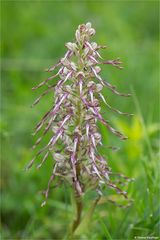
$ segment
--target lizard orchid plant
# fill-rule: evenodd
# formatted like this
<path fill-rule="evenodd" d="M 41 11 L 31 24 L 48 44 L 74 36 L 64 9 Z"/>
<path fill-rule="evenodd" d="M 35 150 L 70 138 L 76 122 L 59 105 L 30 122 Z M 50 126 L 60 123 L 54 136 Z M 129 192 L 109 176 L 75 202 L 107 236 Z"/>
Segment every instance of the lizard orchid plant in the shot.
<path fill-rule="evenodd" d="M 53 75 L 33 88 L 33 91 L 46 85 L 47 89 L 36 100 L 33 105 L 38 104 L 42 97 L 50 92 L 54 92 L 54 102 L 51 108 L 42 118 L 36 126 L 34 134 L 38 134 L 39 131 L 43 129 L 43 132 L 32 148 L 36 148 L 43 138 L 48 132 L 52 133 L 52 136 L 46 145 L 37 152 L 35 156 L 28 165 L 27 169 L 31 167 L 34 163 L 36 158 L 42 154 L 42 160 L 37 166 L 39 169 L 50 155 L 53 160 L 53 167 L 51 176 L 48 183 L 48 186 L 45 192 L 45 200 L 42 204 L 43 207 L 46 203 L 52 181 L 61 182 L 65 181 L 72 187 L 77 204 L 77 217 L 73 224 L 72 231 L 74 232 L 80 222 L 82 209 L 83 205 L 82 200 L 82 196 L 86 193 L 87 189 L 91 189 L 97 191 L 98 196 L 101 197 L 104 186 L 110 188 L 114 189 L 117 193 L 122 195 L 127 199 L 127 193 L 120 188 L 114 180 L 115 176 L 121 181 L 128 182 L 130 179 L 119 173 L 113 173 L 106 160 L 99 152 L 97 148 L 99 145 L 103 145 L 100 133 L 96 122 L 99 121 L 113 134 L 122 140 L 128 139 L 122 133 L 113 128 L 108 121 L 105 120 L 101 114 L 101 100 L 113 112 L 123 115 L 130 116 L 131 114 L 122 112 L 116 109 L 111 107 L 105 98 L 102 94 L 102 89 L 106 87 L 115 94 L 121 96 L 127 97 L 131 94 L 124 94 L 117 91 L 116 87 L 112 85 L 100 76 L 101 69 L 100 65 L 104 64 L 113 66 L 121 70 L 121 63 L 120 59 L 104 61 L 99 53 L 99 49 L 103 49 L 106 47 L 90 41 L 91 37 L 95 34 L 95 30 L 88 21 L 88 23 L 79 25 L 75 33 L 75 42 L 69 42 L 65 45 L 67 50 L 64 56 L 53 66 L 46 70 L 51 72 L 58 68 L 57 72 Z"/>

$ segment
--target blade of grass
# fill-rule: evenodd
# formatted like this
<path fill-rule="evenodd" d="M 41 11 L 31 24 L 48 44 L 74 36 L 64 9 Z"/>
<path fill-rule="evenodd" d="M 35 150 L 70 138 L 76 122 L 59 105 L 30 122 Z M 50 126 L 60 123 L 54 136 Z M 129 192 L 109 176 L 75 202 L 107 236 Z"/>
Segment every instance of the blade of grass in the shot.
<path fill-rule="evenodd" d="M 113 240 L 110 234 L 106 225 L 102 219 L 103 218 L 100 218 L 97 214 L 97 217 L 105 234 L 106 239 L 109 240 Z"/>
<path fill-rule="evenodd" d="M 150 157 L 152 160 L 153 154 L 152 149 L 149 137 L 148 136 L 148 135 L 144 119 L 141 108 L 139 102 L 139 101 L 136 94 L 134 89 L 133 86 L 130 86 L 133 99 L 136 109 L 136 110 L 139 115 L 140 119 L 144 132 L 146 144 L 147 145 Z"/>

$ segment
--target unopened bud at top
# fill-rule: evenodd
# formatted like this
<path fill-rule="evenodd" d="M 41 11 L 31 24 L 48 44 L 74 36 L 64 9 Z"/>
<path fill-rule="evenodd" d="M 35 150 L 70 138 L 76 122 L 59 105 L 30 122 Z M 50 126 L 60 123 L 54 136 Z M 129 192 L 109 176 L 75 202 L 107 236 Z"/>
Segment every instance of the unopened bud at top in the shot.
<path fill-rule="evenodd" d="M 87 40 L 88 41 L 90 37 L 91 36 L 95 35 L 96 32 L 94 28 L 92 28 L 92 26 L 90 22 L 88 22 L 88 23 L 80 25 L 79 24 L 77 31 L 76 29 L 76 34 L 75 34 L 77 42 L 80 44 L 81 43 L 85 40 Z"/>
<path fill-rule="evenodd" d="M 95 29 L 91 28 L 92 29 L 89 29 L 88 33 L 89 31 L 89 35 L 92 35 L 90 36 L 95 35 L 96 32 Z"/>
<path fill-rule="evenodd" d="M 86 24 L 86 28 L 89 29 L 90 29 L 92 25 L 90 24 L 92 23 L 88 22 Z"/>

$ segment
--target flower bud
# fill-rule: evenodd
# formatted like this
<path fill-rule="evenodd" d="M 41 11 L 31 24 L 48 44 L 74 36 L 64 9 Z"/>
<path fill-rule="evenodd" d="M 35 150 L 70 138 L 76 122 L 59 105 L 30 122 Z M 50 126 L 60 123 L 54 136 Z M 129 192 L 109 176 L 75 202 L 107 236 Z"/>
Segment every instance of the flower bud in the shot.
<path fill-rule="evenodd" d="M 77 29 L 75 34 L 77 42 L 80 43 L 81 41 L 80 31 L 78 30 Z"/>
<path fill-rule="evenodd" d="M 89 81 L 87 85 L 88 88 L 92 87 L 90 86 L 95 86 L 95 82 L 91 81 Z"/>
<path fill-rule="evenodd" d="M 91 23 L 89 22 L 86 23 L 86 28 L 89 29 L 91 28 Z"/>
<path fill-rule="evenodd" d="M 67 75 L 69 73 L 69 69 L 65 67 L 64 67 L 63 71 L 63 75 Z"/>
<path fill-rule="evenodd" d="M 87 46 L 84 50 L 84 51 L 83 55 L 86 56 L 87 56 L 90 51 L 90 50 Z"/>
<path fill-rule="evenodd" d="M 53 153 L 53 156 L 55 160 L 59 162 L 60 161 L 64 161 L 65 160 L 65 156 L 59 153 Z"/>
<path fill-rule="evenodd" d="M 97 74 L 98 73 L 102 70 L 101 69 L 99 66 L 95 66 L 94 68 Z"/>
<path fill-rule="evenodd" d="M 79 25 L 78 30 L 81 32 L 79 33 L 84 33 L 86 29 L 86 25 L 84 24 L 80 24 L 82 25 Z"/>
<path fill-rule="evenodd" d="M 70 63 L 68 59 L 66 58 L 61 58 L 61 62 L 65 67 L 66 65 L 66 67 L 70 65 Z"/>
<path fill-rule="evenodd" d="M 94 137 L 97 143 L 99 143 L 101 140 L 101 134 L 97 132 L 95 134 L 94 132 Z"/>
<path fill-rule="evenodd" d="M 69 93 L 72 89 L 70 85 L 69 85 L 65 85 L 65 91 L 66 89 Z"/>
<path fill-rule="evenodd" d="M 96 92 L 101 92 L 102 88 L 103 90 L 103 85 L 101 84 L 96 84 Z"/>
<path fill-rule="evenodd" d="M 88 60 L 86 63 L 86 66 L 89 67 L 95 65 L 95 64 L 92 60 Z"/>
<path fill-rule="evenodd" d="M 77 48 L 77 47 L 76 43 L 74 43 L 68 42 L 68 44 L 67 42 L 65 46 L 70 50 L 74 52 L 76 52 Z"/>
<path fill-rule="evenodd" d="M 92 29 L 88 29 L 90 30 L 88 31 L 91 36 L 95 35 L 96 32 L 95 29 L 91 28 Z"/>
<path fill-rule="evenodd" d="M 78 78 L 84 78 L 85 76 L 84 72 L 81 71 L 77 73 L 76 76 Z"/>
<path fill-rule="evenodd" d="M 75 72 L 77 69 L 77 67 L 75 63 L 73 61 L 72 63 L 71 61 L 70 66 Z"/>
<path fill-rule="evenodd" d="M 98 46 L 96 42 L 92 42 L 91 45 L 94 50 L 96 50 L 97 46 Z"/>

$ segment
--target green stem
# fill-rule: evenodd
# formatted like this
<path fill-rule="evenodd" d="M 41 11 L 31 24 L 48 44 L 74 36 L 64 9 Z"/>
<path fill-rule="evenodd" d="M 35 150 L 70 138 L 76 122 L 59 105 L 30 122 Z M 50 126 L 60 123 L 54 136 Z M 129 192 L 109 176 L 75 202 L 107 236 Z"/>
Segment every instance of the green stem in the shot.
<path fill-rule="evenodd" d="M 79 225 L 80 225 L 81 221 L 82 212 L 83 208 L 83 204 L 82 200 L 80 196 L 77 196 L 76 192 L 74 192 L 72 196 L 73 196 L 72 200 L 72 204 L 74 200 L 76 207 L 76 215 L 74 219 L 67 235 L 67 238 L 65 239 L 69 240 L 73 240 L 74 238 L 75 232 Z"/>
<path fill-rule="evenodd" d="M 80 224 L 83 207 L 83 204 L 81 198 L 82 197 L 76 197 L 75 195 L 76 209 L 76 217 L 74 221 L 73 220 L 72 229 L 72 236 L 79 225 Z"/>
<path fill-rule="evenodd" d="M 74 196 L 76 207 L 76 215 L 75 219 L 74 219 L 72 224 L 70 237 L 73 238 L 73 236 L 81 221 L 81 217 L 83 208 L 83 204 L 81 196 L 77 195 L 77 193 L 75 189 Z M 82 125 L 83 119 L 82 108 L 82 104 L 80 96 L 80 91 L 81 90 L 77 89 L 77 94 L 79 97 L 79 98 L 77 102 L 75 107 L 77 108 L 77 115 L 75 119 L 75 127 L 79 126 L 78 127 L 81 132 L 82 135 Z M 81 59 L 83 44 L 82 44 L 80 52 L 80 57 L 77 59 L 79 60 L 78 63 L 79 69 L 83 69 L 84 67 L 80 60 L 82 60 Z M 77 179 L 79 180 L 79 178 L 81 170 L 81 165 L 79 162 L 76 166 Z M 80 143 L 78 143 L 77 150 L 77 158 L 79 153 L 80 151 L 81 153 L 80 148 Z"/>

